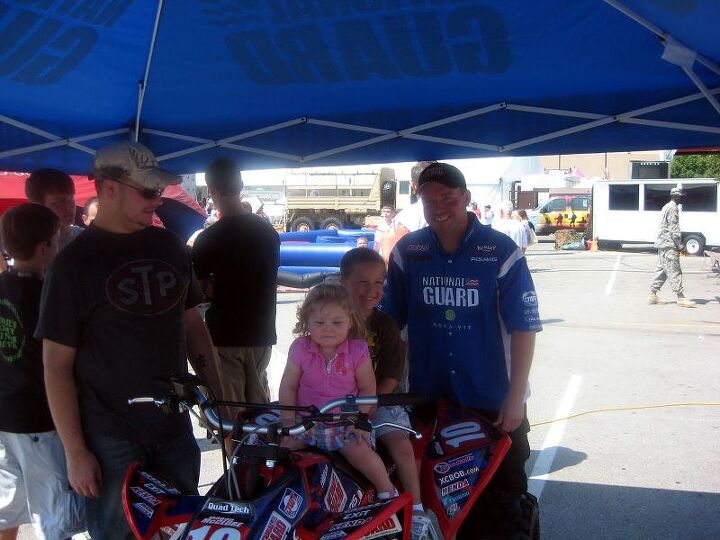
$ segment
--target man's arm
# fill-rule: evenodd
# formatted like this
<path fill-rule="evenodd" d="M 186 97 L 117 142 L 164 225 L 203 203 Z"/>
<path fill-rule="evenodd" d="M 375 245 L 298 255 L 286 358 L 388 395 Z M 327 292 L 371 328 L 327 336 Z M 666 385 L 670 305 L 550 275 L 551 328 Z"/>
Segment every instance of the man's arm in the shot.
<path fill-rule="evenodd" d="M 676 247 L 681 251 L 684 247 L 682 243 L 682 235 L 681 230 L 679 224 L 679 212 L 678 208 L 675 204 L 674 206 L 670 208 L 668 219 L 668 227 L 670 235 Z"/>
<path fill-rule="evenodd" d="M 98 497 L 100 493 L 101 479 L 101 469 L 93 453 L 87 448 L 81 426 L 76 384 L 73 371 L 76 353 L 76 349 L 44 338 L 43 349 L 44 375 L 49 405 L 54 422 L 63 444 L 67 459 L 68 479 L 73 489 L 84 497 Z"/>
<path fill-rule="evenodd" d="M 358 388 L 358 396 L 372 396 L 376 395 L 376 381 L 371 362 L 369 358 L 360 364 L 356 370 L 356 377 Z M 370 433 L 356 428 L 350 425 L 346 430 L 345 435 L 347 439 L 352 433 L 363 440 L 369 445 L 371 444 L 370 439 Z M 371 416 L 376 408 L 375 406 L 360 406 L 360 410 Z"/>
<path fill-rule="evenodd" d="M 300 378 L 302 374 L 302 369 L 292 361 L 288 359 L 281 381 L 279 388 L 279 400 L 280 404 L 293 406 L 297 405 L 297 396 Z M 296 411 L 287 411 L 283 410 L 281 413 L 281 418 L 286 421 L 286 425 L 292 425 L 296 415 Z"/>
<path fill-rule="evenodd" d="M 195 306 L 186 310 L 184 316 L 184 322 L 188 355 L 189 360 L 196 374 L 210 387 L 216 397 L 222 397 L 219 376 L 217 369 L 217 363 L 216 353 L 210 335 L 197 307 Z"/>
<path fill-rule="evenodd" d="M 408 302 L 407 293 L 407 287 L 404 274 L 402 257 L 396 247 L 391 254 L 385 284 L 383 297 L 380 303 L 380 309 L 392 317 L 399 328 L 404 328 L 407 321 L 407 306 Z"/>
<path fill-rule="evenodd" d="M 525 415 L 524 404 L 530 370 L 534 353 L 535 341 L 535 332 L 515 331 L 511 335 L 511 363 L 510 386 L 506 397 L 502 405 L 495 425 L 507 432 L 515 430 L 521 423 Z"/>
<path fill-rule="evenodd" d="M 398 241 L 411 232 L 406 226 L 401 223 L 397 222 L 393 231 L 385 234 L 382 240 L 382 248 L 387 258 L 386 263 L 389 262 L 389 257 Z"/>

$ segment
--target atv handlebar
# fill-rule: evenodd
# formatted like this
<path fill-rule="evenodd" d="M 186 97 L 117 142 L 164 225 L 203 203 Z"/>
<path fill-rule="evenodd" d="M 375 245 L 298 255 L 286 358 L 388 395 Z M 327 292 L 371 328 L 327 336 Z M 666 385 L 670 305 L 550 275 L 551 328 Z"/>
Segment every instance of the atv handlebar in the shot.
<path fill-rule="evenodd" d="M 421 405 L 427 401 L 423 395 L 398 393 L 373 396 L 355 396 L 351 395 L 331 400 L 319 408 L 286 407 L 290 410 L 305 410 L 311 414 L 292 426 L 284 427 L 273 425 L 260 426 L 256 424 L 248 423 L 242 425 L 242 432 L 264 435 L 275 434 L 290 436 L 299 435 L 311 429 L 315 422 L 336 422 L 344 420 L 360 413 L 359 406 Z M 200 389 L 201 381 L 193 377 L 173 380 L 177 397 L 166 399 L 147 397 L 139 397 L 128 400 L 128 404 L 151 403 L 167 411 L 188 409 L 195 405 L 199 407 L 211 427 L 231 433 L 236 427 L 232 422 L 224 421 L 219 417 L 214 405 Z M 284 409 L 282 405 L 268 405 L 269 408 Z M 340 409 L 340 412 L 332 413 L 333 409 Z M 238 402 L 238 406 L 244 406 Z"/>

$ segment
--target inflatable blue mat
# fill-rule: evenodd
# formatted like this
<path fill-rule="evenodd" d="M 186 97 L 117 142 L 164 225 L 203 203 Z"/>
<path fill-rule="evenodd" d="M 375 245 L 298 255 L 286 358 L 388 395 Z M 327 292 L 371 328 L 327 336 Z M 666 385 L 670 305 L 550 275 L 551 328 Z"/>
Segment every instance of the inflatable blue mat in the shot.
<path fill-rule="evenodd" d="M 339 267 L 340 261 L 342 257 L 346 252 L 355 247 L 355 243 L 329 244 L 322 244 L 281 244 L 280 249 L 280 266 L 317 267 Z"/>
<path fill-rule="evenodd" d="M 280 266 L 278 269 L 279 272 L 286 272 L 300 275 L 305 274 L 312 274 L 317 273 L 332 274 L 341 272 L 339 267 L 311 267 L 289 266 Z"/>
<path fill-rule="evenodd" d="M 342 229 L 338 230 L 330 229 L 319 229 L 315 230 L 302 232 L 285 232 L 279 233 L 280 241 L 283 242 L 291 241 L 296 242 L 308 242 L 312 243 L 317 242 L 317 238 L 321 236 L 328 237 L 357 237 L 366 236 L 370 240 L 374 239 L 375 229 Z"/>
<path fill-rule="evenodd" d="M 337 231 L 329 229 L 328 230 L 320 229 L 321 230 L 316 230 L 301 232 L 283 232 L 279 233 L 280 240 L 281 242 L 290 241 L 294 241 L 315 242 L 318 236 L 337 236 Z"/>

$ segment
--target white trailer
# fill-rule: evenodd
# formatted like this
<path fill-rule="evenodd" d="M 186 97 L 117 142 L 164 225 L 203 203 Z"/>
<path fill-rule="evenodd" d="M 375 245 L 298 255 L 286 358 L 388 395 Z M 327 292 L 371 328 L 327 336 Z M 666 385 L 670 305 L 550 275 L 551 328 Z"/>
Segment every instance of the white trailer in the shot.
<path fill-rule="evenodd" d="M 654 243 L 657 237 L 661 209 L 670 199 L 670 188 L 681 187 L 686 194 L 680 206 L 680 226 L 687 253 L 693 255 L 702 255 L 706 246 L 720 246 L 720 182 L 716 179 L 659 179 L 653 180 L 604 181 L 593 184 L 592 207 L 592 218 L 593 236 L 598 242 L 599 247 L 617 247 L 626 243 Z"/>

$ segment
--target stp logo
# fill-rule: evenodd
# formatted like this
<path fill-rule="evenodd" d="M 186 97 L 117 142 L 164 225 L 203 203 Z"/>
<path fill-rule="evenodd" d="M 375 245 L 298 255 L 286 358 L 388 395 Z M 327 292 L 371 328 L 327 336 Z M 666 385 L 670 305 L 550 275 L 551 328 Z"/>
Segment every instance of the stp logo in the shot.
<path fill-rule="evenodd" d="M 106 282 L 106 295 L 113 306 L 122 311 L 140 315 L 155 315 L 160 314 L 173 308 L 184 298 L 187 284 L 180 272 L 166 262 L 159 260 L 136 260 L 128 263 L 116 270 Z"/>

